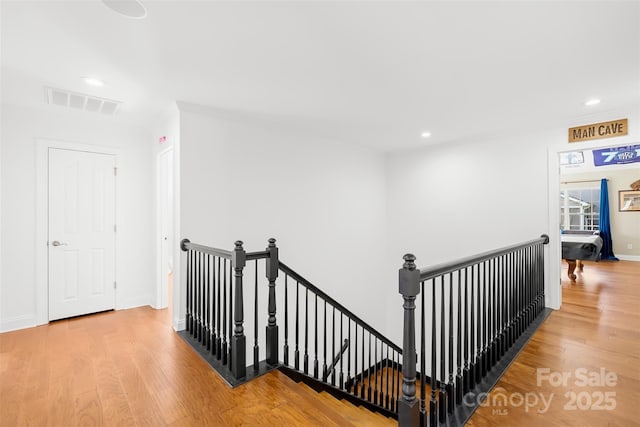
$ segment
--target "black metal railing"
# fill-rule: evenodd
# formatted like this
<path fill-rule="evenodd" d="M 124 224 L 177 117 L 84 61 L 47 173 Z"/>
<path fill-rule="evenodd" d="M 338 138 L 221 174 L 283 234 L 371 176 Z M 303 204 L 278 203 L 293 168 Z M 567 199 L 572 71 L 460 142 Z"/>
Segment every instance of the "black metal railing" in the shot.
<path fill-rule="evenodd" d="M 524 333 L 538 321 L 545 310 L 544 289 L 544 244 L 548 243 L 548 236 L 544 235 L 537 239 L 431 268 L 417 269 L 413 254 L 404 255 L 404 266 L 399 273 L 399 290 L 403 297 L 404 318 L 403 351 L 405 357 L 402 369 L 403 379 L 402 394 L 398 407 L 399 424 L 403 426 L 428 425 L 462 425 L 480 402 L 475 399 L 465 399 L 470 392 L 476 397 L 480 391 L 488 391 L 505 367 L 504 359 L 515 356 L 514 349 L 516 342 L 520 343 Z M 416 348 L 416 326 L 419 333 L 419 349 Z M 417 309 L 420 323 L 415 323 Z"/>
<path fill-rule="evenodd" d="M 291 305 L 294 311 L 293 316 L 287 314 L 287 307 L 285 303 L 284 365 L 290 367 L 336 388 L 342 390 L 390 413 L 395 413 L 397 409 L 396 404 L 400 395 L 401 376 L 398 369 L 402 359 L 402 349 L 392 342 L 363 320 L 282 262 L 280 262 L 280 270 L 284 275 L 284 292 L 286 301 L 290 292 L 294 300 Z M 293 337 L 288 335 L 290 321 L 294 327 Z"/>
<path fill-rule="evenodd" d="M 402 349 L 363 320 L 285 264 L 280 261 L 275 239 L 270 239 L 265 252 L 246 252 L 241 241 L 236 241 L 234 250 L 228 251 L 195 244 L 184 238 L 181 244 L 182 250 L 187 252 L 186 295 L 186 334 L 217 371 L 232 385 L 240 384 L 270 369 L 279 368 L 324 384 L 328 388 L 358 399 L 369 407 L 394 416 L 400 396 Z M 254 319 L 246 320 L 244 295 L 252 292 L 248 314 Z M 250 269 L 246 277 L 253 277 L 253 284 L 245 287 L 245 269 Z M 259 279 L 260 264 L 264 264 L 265 278 Z M 253 348 L 247 348 L 247 332 L 252 338 Z M 260 302 L 265 289 L 267 293 L 266 304 Z M 248 356 L 253 358 L 252 365 L 247 365 Z M 265 328 L 264 336 L 260 332 L 262 324 Z"/>

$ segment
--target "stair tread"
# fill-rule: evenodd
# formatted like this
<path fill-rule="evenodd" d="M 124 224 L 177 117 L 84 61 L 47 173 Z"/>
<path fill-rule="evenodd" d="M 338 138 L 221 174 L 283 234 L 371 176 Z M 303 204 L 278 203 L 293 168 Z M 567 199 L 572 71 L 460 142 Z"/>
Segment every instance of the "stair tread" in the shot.
<path fill-rule="evenodd" d="M 326 391 L 318 393 L 323 400 L 335 408 L 340 408 L 342 412 L 341 413 L 353 423 L 359 426 L 362 425 L 383 425 L 387 424 L 391 425 L 395 425 L 396 422 L 383 415 L 373 411 L 371 411 L 362 406 L 356 405 L 346 400 L 336 398 Z"/>
<path fill-rule="evenodd" d="M 324 425 L 329 425 L 350 426 L 354 424 L 347 418 L 334 408 L 329 408 L 324 405 L 318 408 L 318 394 L 312 389 L 305 385 L 295 382 L 285 375 L 280 373 L 275 373 L 279 381 L 286 386 L 288 398 L 292 401 L 302 400 L 306 404 L 297 406 L 303 410 L 303 416 L 308 417 L 306 421 L 313 423 L 318 422 Z M 289 415 L 290 410 L 284 404 L 273 410 L 274 413 L 285 412 Z"/>

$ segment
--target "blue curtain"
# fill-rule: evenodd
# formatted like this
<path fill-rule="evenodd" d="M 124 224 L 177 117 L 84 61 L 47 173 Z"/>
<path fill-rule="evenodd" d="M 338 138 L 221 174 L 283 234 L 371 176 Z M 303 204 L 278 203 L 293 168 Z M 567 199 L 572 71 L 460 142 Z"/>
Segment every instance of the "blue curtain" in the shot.
<path fill-rule="evenodd" d="M 600 235 L 603 240 L 603 246 L 601 252 L 601 260 L 611 260 L 618 261 L 613 252 L 613 247 L 611 234 L 609 206 L 608 189 L 607 179 L 601 179 L 600 209 L 599 213 L 600 219 Z"/>

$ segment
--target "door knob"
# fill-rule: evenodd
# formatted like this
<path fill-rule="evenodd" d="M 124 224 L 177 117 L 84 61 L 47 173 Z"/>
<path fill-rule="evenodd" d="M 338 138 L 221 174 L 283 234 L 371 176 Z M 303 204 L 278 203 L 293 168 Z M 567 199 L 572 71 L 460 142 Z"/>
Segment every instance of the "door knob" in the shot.
<path fill-rule="evenodd" d="M 60 246 L 66 245 L 68 244 L 64 242 L 60 242 L 56 240 L 52 242 L 52 246 L 57 246 L 55 247 Z"/>

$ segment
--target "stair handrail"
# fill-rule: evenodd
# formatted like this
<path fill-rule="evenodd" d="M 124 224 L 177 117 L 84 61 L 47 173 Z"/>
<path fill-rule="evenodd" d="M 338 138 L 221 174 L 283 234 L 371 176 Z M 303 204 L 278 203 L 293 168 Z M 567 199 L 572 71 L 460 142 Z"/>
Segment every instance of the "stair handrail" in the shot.
<path fill-rule="evenodd" d="M 333 305 L 348 317 L 349 317 L 373 335 L 392 348 L 402 354 L 402 348 L 394 343 L 379 332 L 358 316 L 314 285 L 308 280 L 296 272 L 281 261 L 279 263 L 281 271 L 287 274 L 291 277 L 326 301 Z"/>
<path fill-rule="evenodd" d="M 428 412 L 428 425 L 449 424 L 458 425 L 459 419 L 447 419 L 448 415 L 453 413 L 456 406 L 460 407 L 463 391 L 480 382 L 506 351 L 544 311 L 544 276 L 540 277 L 544 266 L 544 253 L 541 247 L 549 243 L 549 235 L 543 234 L 538 238 L 467 257 L 455 261 L 418 269 L 415 263 L 416 257 L 412 254 L 403 255 L 404 263 L 399 272 L 399 292 L 403 298 L 403 341 L 402 392 L 398 404 L 398 418 L 400 426 L 426 425 Z M 508 303 L 512 316 L 506 320 L 506 305 L 494 309 L 494 314 L 501 311 L 505 314 L 498 325 L 493 318 L 480 315 L 481 291 L 479 281 L 477 287 L 477 309 L 478 363 L 481 367 L 471 370 L 472 379 L 463 381 L 460 377 L 462 366 L 460 361 L 461 353 L 468 351 L 468 340 L 464 338 L 464 351 L 461 339 L 461 323 L 465 326 L 467 335 L 471 329 L 471 355 L 474 349 L 473 281 L 471 285 L 470 328 L 467 323 L 467 269 L 471 267 L 471 277 L 476 266 L 478 274 L 483 264 L 483 287 L 484 307 L 491 303 L 487 298 L 488 291 L 496 302 L 496 279 L 488 285 L 494 289 L 487 288 L 487 263 L 493 262 L 493 271 L 495 275 L 495 260 L 500 257 L 510 257 L 512 263 L 530 258 L 532 267 L 528 267 L 536 276 L 528 276 L 521 271 L 505 273 L 506 266 L 502 265 L 501 285 L 505 285 L 507 278 L 513 279 L 521 287 L 507 292 Z M 427 411 L 425 403 L 425 317 L 424 296 L 428 280 L 431 284 L 431 296 L 433 307 L 431 311 L 431 368 L 430 377 L 431 397 Z M 422 312 L 420 332 L 421 344 L 421 392 L 419 401 L 416 391 L 417 369 L 416 326 L 415 315 L 417 298 L 422 289 Z M 452 377 L 453 355 L 454 296 L 453 275 L 458 271 L 457 316 L 457 345 L 456 349 L 458 377 Z M 440 358 L 437 359 L 436 309 L 436 278 L 440 278 L 441 291 L 440 296 Z M 449 325 L 449 383 L 445 378 L 445 324 Z M 463 324 L 461 314 L 461 270 L 465 271 L 465 319 Z M 449 321 L 446 320 L 444 278 L 449 275 Z M 484 351 L 490 350 L 489 356 L 479 354 L 482 349 L 481 338 L 484 342 Z M 441 377 L 438 382 L 436 361 L 439 361 Z M 436 400 L 436 387 L 438 383 L 440 387 Z M 494 329 L 488 333 L 487 323 Z M 465 376 L 468 367 L 465 360 Z"/>
<path fill-rule="evenodd" d="M 520 249 L 528 247 L 534 244 L 541 243 L 545 244 L 549 243 L 549 235 L 543 234 L 538 238 L 520 243 L 507 246 L 494 250 L 483 252 L 483 253 L 462 258 L 452 262 L 447 262 L 431 266 L 420 268 L 420 281 L 422 281 L 451 272 L 456 271 L 462 268 L 488 260 L 488 259 L 503 255 Z"/>

